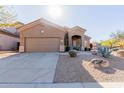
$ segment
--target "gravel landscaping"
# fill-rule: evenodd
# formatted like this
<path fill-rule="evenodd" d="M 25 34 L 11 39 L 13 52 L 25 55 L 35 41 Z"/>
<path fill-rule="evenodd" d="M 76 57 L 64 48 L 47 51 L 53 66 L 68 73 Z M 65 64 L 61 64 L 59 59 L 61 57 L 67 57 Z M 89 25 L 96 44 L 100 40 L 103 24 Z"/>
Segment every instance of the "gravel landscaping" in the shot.
<path fill-rule="evenodd" d="M 115 56 L 110 56 L 110 58 L 103 58 L 99 56 L 92 55 L 89 53 L 90 54 L 80 53 L 80 55 L 78 55 L 78 56 L 74 58 L 71 58 L 67 55 L 69 54 L 60 54 L 58 63 L 56 69 L 56 71 L 54 81 L 56 83 L 62 83 L 79 82 L 124 82 L 124 58 Z M 105 67 L 95 68 L 94 67 L 90 62 L 91 58 L 92 59 L 94 58 L 101 58 L 106 60 L 109 61 L 110 65 L 109 67 Z"/>

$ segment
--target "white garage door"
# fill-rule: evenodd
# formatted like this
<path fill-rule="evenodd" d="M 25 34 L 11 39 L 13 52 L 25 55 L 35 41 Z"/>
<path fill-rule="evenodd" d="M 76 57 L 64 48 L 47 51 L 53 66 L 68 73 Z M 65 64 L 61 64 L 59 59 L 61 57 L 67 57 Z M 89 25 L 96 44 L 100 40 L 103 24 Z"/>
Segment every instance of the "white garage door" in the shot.
<path fill-rule="evenodd" d="M 25 48 L 26 50 L 24 51 L 29 52 L 55 52 L 59 51 L 59 45 L 60 47 L 59 43 L 59 41 L 60 43 L 59 38 L 36 38 L 32 37 L 34 38 L 26 38 L 26 42 L 25 46 L 26 44 Z"/>

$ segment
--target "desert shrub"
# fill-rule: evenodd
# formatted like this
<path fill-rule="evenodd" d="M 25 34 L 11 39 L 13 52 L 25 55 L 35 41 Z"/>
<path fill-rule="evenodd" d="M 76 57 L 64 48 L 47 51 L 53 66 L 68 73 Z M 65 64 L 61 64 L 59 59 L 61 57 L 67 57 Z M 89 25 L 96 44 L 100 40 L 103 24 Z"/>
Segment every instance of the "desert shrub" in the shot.
<path fill-rule="evenodd" d="M 90 51 L 92 49 L 90 48 L 85 47 L 84 50 L 85 51 Z"/>
<path fill-rule="evenodd" d="M 92 49 L 88 48 L 87 47 L 87 51 L 90 51 Z"/>
<path fill-rule="evenodd" d="M 66 45 L 65 50 L 67 53 L 70 49 L 70 47 L 68 46 L 67 47 Z"/>
<path fill-rule="evenodd" d="M 85 46 L 84 51 L 87 51 L 87 47 L 86 48 Z"/>
<path fill-rule="evenodd" d="M 111 50 L 116 51 L 120 50 L 118 49 L 120 48 L 114 48 Z"/>
<path fill-rule="evenodd" d="M 77 55 L 77 51 L 75 50 L 70 50 L 69 53 L 70 57 L 76 57 Z"/>
<path fill-rule="evenodd" d="M 80 48 L 81 47 L 73 47 L 74 50 L 78 50 L 79 52 Z"/>

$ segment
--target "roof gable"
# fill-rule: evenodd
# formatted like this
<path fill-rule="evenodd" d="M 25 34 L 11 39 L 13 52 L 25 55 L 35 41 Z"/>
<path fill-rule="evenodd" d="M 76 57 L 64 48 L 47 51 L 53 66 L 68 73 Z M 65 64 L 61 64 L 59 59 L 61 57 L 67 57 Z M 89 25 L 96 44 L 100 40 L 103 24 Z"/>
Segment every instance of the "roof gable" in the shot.
<path fill-rule="evenodd" d="M 79 26 L 75 26 L 70 29 L 74 30 L 77 30 L 85 32 L 87 30 Z"/>
<path fill-rule="evenodd" d="M 46 25 L 49 25 L 54 27 L 62 31 L 66 32 L 66 29 L 65 31 L 64 27 L 58 25 L 46 20 L 42 18 L 40 19 L 39 19 L 35 21 L 29 23 L 19 28 L 18 30 L 22 31 L 26 29 L 30 28 L 39 24 L 44 25 L 42 26 Z"/>

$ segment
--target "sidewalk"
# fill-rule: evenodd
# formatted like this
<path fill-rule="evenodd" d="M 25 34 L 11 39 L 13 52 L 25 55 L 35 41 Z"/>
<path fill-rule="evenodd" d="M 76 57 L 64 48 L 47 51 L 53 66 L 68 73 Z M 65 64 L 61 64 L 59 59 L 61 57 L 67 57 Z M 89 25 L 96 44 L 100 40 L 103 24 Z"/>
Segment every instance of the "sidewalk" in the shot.
<path fill-rule="evenodd" d="M 124 88 L 124 83 L 98 83 L 100 84 L 96 83 L 47 83 L 49 84 L 45 83 L 46 84 L 38 83 L 34 83 L 30 84 L 32 83 L 26 83 L 28 84 L 21 83 L 23 84 L 0 84 L 0 88 Z"/>

